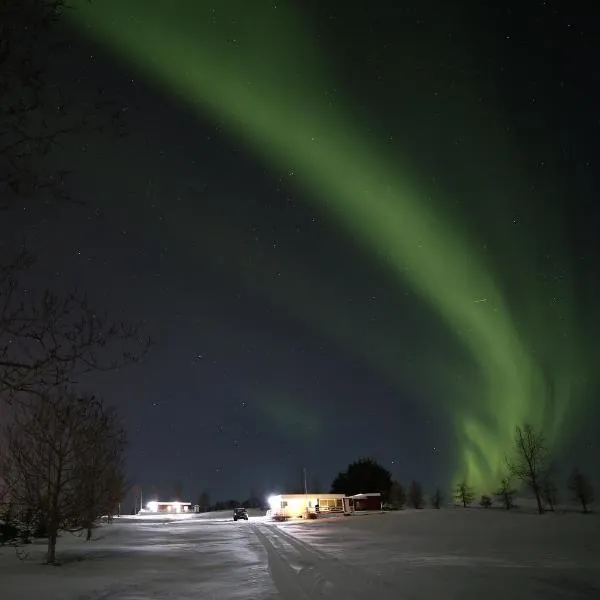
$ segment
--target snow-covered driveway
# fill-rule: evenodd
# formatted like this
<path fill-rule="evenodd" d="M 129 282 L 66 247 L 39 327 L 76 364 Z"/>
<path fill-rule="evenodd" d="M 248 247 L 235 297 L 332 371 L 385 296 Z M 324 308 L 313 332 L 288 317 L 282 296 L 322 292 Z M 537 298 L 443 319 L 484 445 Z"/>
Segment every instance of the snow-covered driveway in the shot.
<path fill-rule="evenodd" d="M 600 520 L 598 516 L 505 514 L 501 511 L 432 510 L 342 519 L 338 521 L 276 524 L 260 519 L 235 523 L 228 519 L 192 519 L 173 522 L 146 520 L 119 522 L 99 529 L 97 539 L 89 543 L 70 536 L 63 537 L 59 548 L 64 564 L 59 567 L 40 566 L 43 546 L 29 547 L 30 560 L 20 562 L 9 548 L 0 550 L 0 598 L 8 600 L 171 600 L 212 599 L 292 600 L 325 598 L 349 600 L 374 596 L 377 600 L 434 599 L 504 599 L 600 598 Z"/>

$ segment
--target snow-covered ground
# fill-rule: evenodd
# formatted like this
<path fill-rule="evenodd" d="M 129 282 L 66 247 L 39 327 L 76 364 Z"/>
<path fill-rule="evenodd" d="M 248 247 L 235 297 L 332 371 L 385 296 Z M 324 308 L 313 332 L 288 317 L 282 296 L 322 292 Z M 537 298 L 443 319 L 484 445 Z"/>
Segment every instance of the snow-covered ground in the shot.
<path fill-rule="evenodd" d="M 173 600 L 210 599 L 295 600 L 315 598 L 353 599 L 368 596 L 380 599 L 507 599 L 600 598 L 600 519 L 599 515 L 557 514 L 538 515 L 479 509 L 416 510 L 334 520 L 276 524 L 258 516 L 235 524 L 228 514 L 163 521 L 147 518 L 120 520 L 96 530 L 96 539 L 89 543 L 66 533 L 60 540 L 59 555 L 64 565 L 55 568 L 41 565 L 44 548 L 40 543 L 28 547 L 29 558 L 21 562 L 10 547 L 0 550 L 0 598 L 8 600 Z"/>

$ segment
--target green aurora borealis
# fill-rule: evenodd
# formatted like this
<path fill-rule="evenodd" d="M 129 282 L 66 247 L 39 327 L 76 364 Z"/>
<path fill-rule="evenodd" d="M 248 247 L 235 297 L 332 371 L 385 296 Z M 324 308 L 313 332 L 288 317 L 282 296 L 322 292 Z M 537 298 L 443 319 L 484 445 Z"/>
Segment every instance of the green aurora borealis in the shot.
<path fill-rule="evenodd" d="M 230 132 L 268 163 L 288 173 L 324 213 L 354 236 L 358 243 L 398 279 L 398 287 L 407 283 L 432 309 L 470 357 L 470 365 L 461 373 L 454 357 L 446 363 L 434 351 L 428 368 L 433 410 L 444 412 L 453 421 L 457 446 L 457 477 L 465 476 L 474 487 L 485 491 L 496 485 L 512 442 L 515 425 L 527 422 L 543 428 L 554 445 L 569 431 L 571 418 L 576 417 L 587 370 L 581 356 L 583 341 L 576 338 L 577 324 L 569 313 L 574 309 L 568 294 L 562 299 L 560 319 L 555 318 L 542 288 L 525 275 L 533 256 L 532 241 L 507 240 L 521 292 L 508 295 L 502 275 L 479 250 L 484 243 L 451 208 L 452 204 L 442 191 L 430 189 L 428 174 L 418 170 L 407 157 L 400 159 L 364 133 L 367 119 L 354 107 L 351 94 L 346 95 L 324 48 L 320 48 L 304 17 L 284 3 L 223 0 L 219 3 L 188 0 L 105 0 L 98 2 L 71 0 L 75 10 L 68 12 L 86 35 L 105 44 L 149 78 L 195 106 L 200 112 L 222 120 Z M 311 305 L 299 284 L 279 300 L 294 314 L 346 346 L 357 346 L 356 354 L 393 379 L 394 362 L 376 337 L 353 344 L 352 321 L 341 312 Z M 483 168 L 473 175 L 467 167 L 463 175 L 503 213 L 502 199 L 492 199 Z M 322 289 L 324 307 L 334 307 L 334 295 Z M 504 156 L 511 154 L 505 142 L 496 150 Z M 470 118 L 478 123 L 485 117 L 472 113 Z M 522 177 L 514 168 L 511 177 Z"/>

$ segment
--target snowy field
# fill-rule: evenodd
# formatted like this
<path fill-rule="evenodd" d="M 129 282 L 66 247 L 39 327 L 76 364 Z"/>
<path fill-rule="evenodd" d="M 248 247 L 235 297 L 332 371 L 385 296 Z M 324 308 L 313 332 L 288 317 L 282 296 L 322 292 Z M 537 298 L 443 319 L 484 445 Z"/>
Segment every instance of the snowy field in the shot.
<path fill-rule="evenodd" d="M 382 600 L 448 599 L 527 600 L 563 598 L 600 599 L 600 519 L 599 515 L 557 514 L 537 515 L 478 509 L 416 510 L 334 520 L 276 524 L 258 516 L 234 524 L 229 513 L 173 520 L 146 517 L 122 519 L 95 531 L 96 539 L 88 543 L 67 533 L 61 538 L 59 547 L 60 567 L 42 566 L 44 546 L 38 543 L 28 547 L 28 560 L 20 561 L 12 548 L 0 549 L 0 597 L 4 600 L 126 600 L 271 599 L 294 600 L 318 598 L 350 599 L 368 596 Z"/>

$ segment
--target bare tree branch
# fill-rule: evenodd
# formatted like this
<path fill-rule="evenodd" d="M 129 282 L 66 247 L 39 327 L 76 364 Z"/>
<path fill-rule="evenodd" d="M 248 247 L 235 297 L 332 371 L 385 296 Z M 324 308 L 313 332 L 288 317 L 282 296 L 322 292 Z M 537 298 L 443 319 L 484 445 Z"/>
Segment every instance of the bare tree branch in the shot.
<path fill-rule="evenodd" d="M 94 523 L 101 516 L 107 516 L 110 520 L 126 493 L 126 479 L 124 455 L 127 444 L 126 434 L 115 409 L 106 408 L 102 402 L 95 399 L 90 405 L 90 418 L 86 428 L 80 432 L 78 463 L 77 467 L 79 484 L 78 502 L 79 508 L 78 526 L 86 530 L 87 540 L 91 540 Z"/>
<path fill-rule="evenodd" d="M 517 426 L 515 430 L 514 449 L 514 455 L 512 459 L 507 459 L 507 464 L 510 474 L 527 485 L 535 496 L 539 514 L 544 514 L 544 507 L 542 501 L 542 486 L 545 474 L 548 470 L 548 451 L 543 433 L 535 430 L 530 424 L 526 424 L 522 427 Z"/>
<path fill-rule="evenodd" d="M 49 83 L 46 77 L 45 67 L 56 55 L 62 44 L 58 42 L 54 30 L 66 8 L 65 0 L 0 0 L 0 212 L 13 207 L 17 201 L 30 198 L 46 202 L 53 199 L 73 202 L 64 185 L 69 171 L 52 166 L 47 159 L 52 152 L 61 146 L 67 137 L 87 131 L 102 130 L 110 126 L 120 136 L 124 135 L 122 123 L 125 110 L 106 101 L 101 91 L 88 102 L 82 103 L 81 98 L 69 98 L 63 88 Z"/>
<path fill-rule="evenodd" d="M 509 510 L 514 507 L 514 497 L 517 491 L 513 488 L 511 476 L 506 476 L 502 478 L 500 486 L 498 490 L 494 494 L 502 503 L 505 509 Z"/>
<path fill-rule="evenodd" d="M 116 369 L 141 360 L 150 346 L 150 340 L 141 337 L 139 325 L 129 325 L 125 323 L 111 321 L 105 314 L 100 314 L 93 309 L 85 296 L 75 293 L 60 295 L 47 290 L 39 295 L 29 290 L 24 290 L 20 282 L 23 270 L 28 268 L 33 262 L 29 255 L 22 253 L 9 265 L 0 268 L 0 394 L 10 399 L 19 394 L 46 394 L 49 388 L 77 383 L 77 378 L 88 372 Z"/>
<path fill-rule="evenodd" d="M 593 487 L 588 477 L 577 468 L 575 468 L 570 475 L 568 482 L 568 487 L 573 499 L 581 504 L 582 512 L 587 514 L 589 511 L 589 505 L 594 501 L 594 492 Z"/>

